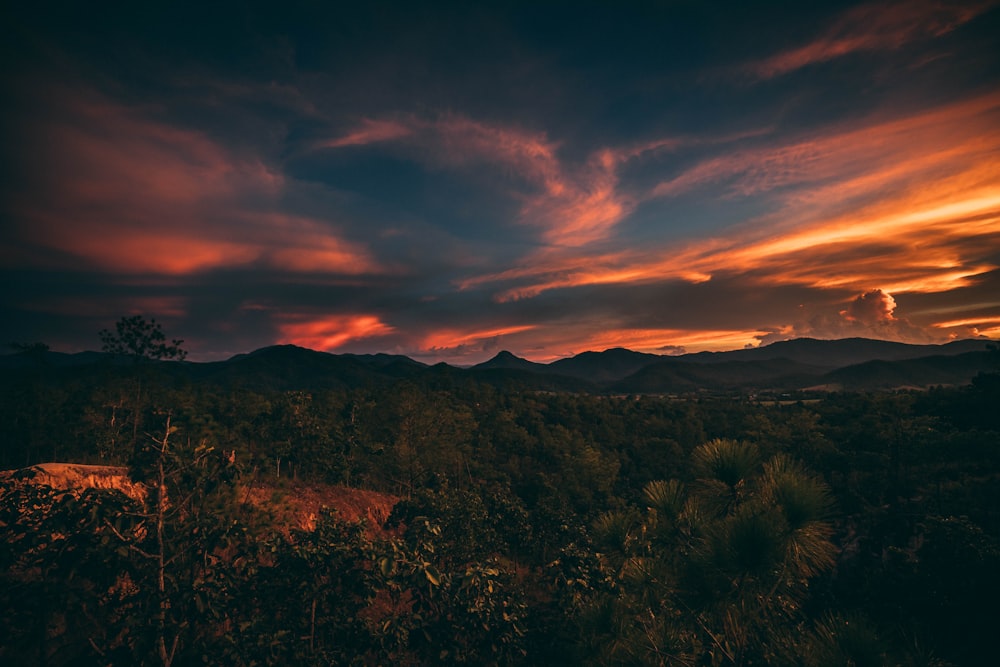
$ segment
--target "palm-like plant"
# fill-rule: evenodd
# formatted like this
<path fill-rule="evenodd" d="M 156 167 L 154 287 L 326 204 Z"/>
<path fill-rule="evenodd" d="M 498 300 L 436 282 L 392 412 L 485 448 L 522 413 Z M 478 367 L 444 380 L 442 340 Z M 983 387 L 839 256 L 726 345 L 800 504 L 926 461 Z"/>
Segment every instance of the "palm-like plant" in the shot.
<path fill-rule="evenodd" d="M 692 463 L 697 478 L 693 486 L 695 497 L 705 511 L 721 516 L 729 515 L 745 498 L 748 491 L 747 482 L 755 473 L 759 465 L 760 455 L 757 447 L 752 444 L 728 439 L 714 439 L 697 447 L 692 454 Z"/>
<path fill-rule="evenodd" d="M 834 566 L 836 550 L 831 540 L 831 495 L 824 483 L 786 455 L 763 462 L 755 445 L 719 438 L 696 448 L 691 456 L 696 479 L 687 486 L 676 480 L 649 482 L 643 491 L 646 515 L 627 510 L 604 513 L 592 525 L 594 541 L 602 550 L 602 567 L 613 584 L 604 599 L 594 598 L 579 619 L 596 631 L 614 629 L 615 640 L 594 657 L 604 664 L 760 664 L 776 661 L 796 646 L 784 629 L 803 626 L 802 604 L 808 591 L 808 580 Z"/>
<path fill-rule="evenodd" d="M 624 510 L 614 510 L 601 513 L 592 524 L 592 537 L 598 546 L 623 555 L 628 555 L 641 530 L 641 518 L 637 512 Z"/>
<path fill-rule="evenodd" d="M 780 641 L 775 628 L 797 623 L 810 578 L 829 570 L 835 564 L 836 548 L 832 541 L 831 496 L 825 484 L 787 456 L 778 456 L 761 465 L 759 450 L 752 445 L 731 440 L 714 440 L 697 448 L 692 455 L 696 479 L 686 500 L 679 482 L 648 484 L 645 498 L 657 515 L 672 516 L 686 528 L 675 533 L 678 540 L 687 540 L 673 549 L 688 554 L 682 561 L 667 555 L 675 563 L 678 603 L 697 615 L 697 628 L 713 655 L 725 664 L 754 658 L 766 660 L 776 655 Z M 674 514 L 683 502 L 683 510 Z"/>
<path fill-rule="evenodd" d="M 678 480 L 674 479 L 669 481 L 655 480 L 647 484 L 643 491 L 643 497 L 646 503 L 648 513 L 646 518 L 649 529 L 661 540 L 669 540 L 685 509 L 686 501 L 686 490 L 683 484 Z"/>
<path fill-rule="evenodd" d="M 697 447 L 692 454 L 692 462 L 700 478 L 718 480 L 730 488 L 734 488 L 754 473 L 759 463 L 760 455 L 756 445 L 729 439 L 714 439 Z"/>
<path fill-rule="evenodd" d="M 831 568 L 835 564 L 836 548 L 831 540 L 832 528 L 829 519 L 833 504 L 832 497 L 825 483 L 807 473 L 798 463 L 783 455 L 778 455 L 764 465 L 764 472 L 761 479 L 760 495 L 763 501 L 779 512 L 785 522 L 785 529 L 783 534 L 785 570 L 797 578 L 811 578 Z"/>
<path fill-rule="evenodd" d="M 888 663 L 888 648 L 863 617 L 856 615 L 834 615 L 828 614 L 818 621 L 815 626 L 808 634 L 799 651 L 802 663 L 811 667 L 837 667 L 848 665 L 859 667 L 879 667 Z"/>

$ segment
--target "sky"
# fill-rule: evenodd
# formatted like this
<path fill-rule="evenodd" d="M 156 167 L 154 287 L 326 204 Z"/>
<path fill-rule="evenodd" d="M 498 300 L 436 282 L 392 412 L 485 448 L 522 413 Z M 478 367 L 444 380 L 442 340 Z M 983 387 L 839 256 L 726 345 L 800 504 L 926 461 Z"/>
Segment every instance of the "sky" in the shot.
<path fill-rule="evenodd" d="M 192 361 L 218 360 L 273 344 L 294 344 L 332 353 L 402 353 L 425 363 L 476 364 L 503 350 L 540 362 L 617 347 L 661 354 L 738 349 L 799 337 L 831 339 L 858 336 L 925 344 L 1000 332 L 1000 0 L 865 2 L 648 2 L 350 3 L 288 0 L 278 3 L 4 3 L 0 15 L 0 277 L 0 342 L 42 342 L 65 353 L 100 348 L 99 331 L 132 314 L 155 318 L 169 338 L 182 338 Z"/>

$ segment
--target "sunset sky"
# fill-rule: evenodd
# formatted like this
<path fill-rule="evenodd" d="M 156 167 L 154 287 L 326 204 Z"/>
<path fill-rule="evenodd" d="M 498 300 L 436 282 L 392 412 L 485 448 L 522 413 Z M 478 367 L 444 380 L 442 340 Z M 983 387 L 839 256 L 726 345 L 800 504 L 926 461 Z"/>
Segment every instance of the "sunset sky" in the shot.
<path fill-rule="evenodd" d="M 538 362 L 615 346 L 662 354 L 743 348 L 795 337 L 835 338 L 862 336 L 925 344 L 1000 332 L 1000 0 L 871 2 L 705 2 L 664 0 L 657 3 L 453 3 L 400 3 L 276 2 L 238 5 L 137 2 L 96 10 L 89 4 L 5 3 L 0 12 L 0 134 L 0 343 L 43 341 L 59 352 L 99 349 L 98 331 L 133 313 L 154 317 L 199 360 L 216 360 L 279 342 L 335 352 L 386 352 L 461 365 L 484 361 L 504 349 Z"/>

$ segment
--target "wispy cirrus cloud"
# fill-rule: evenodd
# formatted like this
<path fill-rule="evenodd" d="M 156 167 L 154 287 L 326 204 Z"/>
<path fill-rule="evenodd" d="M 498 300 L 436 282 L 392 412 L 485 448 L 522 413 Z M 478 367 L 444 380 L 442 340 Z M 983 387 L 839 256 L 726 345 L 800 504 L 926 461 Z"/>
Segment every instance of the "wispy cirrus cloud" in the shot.
<path fill-rule="evenodd" d="M 908 0 L 893 2 L 874 2 L 850 9 L 843 14 L 824 32 L 810 42 L 749 64 L 742 69 L 757 79 L 768 79 L 784 75 L 808 66 L 861 52 L 896 50 L 911 42 L 939 37 L 951 32 L 997 5 L 996 0 L 983 0 L 963 2 L 949 2 L 945 0 Z"/>
<path fill-rule="evenodd" d="M 505 341 L 514 336 L 535 330 L 537 326 L 533 324 L 510 325 L 482 328 L 474 326 L 466 329 L 450 328 L 434 328 L 420 337 L 413 350 L 407 350 L 410 355 L 421 358 L 427 357 L 459 359 L 464 356 L 498 351 Z"/>
<path fill-rule="evenodd" d="M 581 247 L 607 238 L 618 224 L 632 212 L 638 202 L 620 187 L 618 169 L 625 162 L 645 152 L 664 149 L 675 144 L 670 140 L 662 140 L 636 147 L 599 150 L 578 165 L 559 157 L 560 146 L 542 133 L 534 133 L 517 128 L 479 122 L 463 116 L 449 115 L 430 120 L 408 115 L 392 120 L 367 119 L 359 126 L 344 136 L 316 144 L 320 148 L 338 148 L 395 141 L 415 147 L 412 158 L 434 166 L 457 169 L 475 165 L 491 165 L 509 174 L 513 180 L 526 182 L 528 189 L 515 189 L 507 194 L 520 202 L 519 223 L 540 229 L 540 240 L 555 246 Z"/>
<path fill-rule="evenodd" d="M 928 174 L 932 170 L 945 170 L 955 166 L 964 170 L 972 163 L 992 158 L 1000 140 L 998 121 L 1000 114 L 1000 94 L 987 94 L 903 117 L 872 120 L 859 126 L 834 127 L 807 138 L 754 148 L 746 148 L 707 158 L 653 188 L 651 197 L 675 197 L 703 187 L 721 188 L 729 197 L 748 196 L 799 186 L 791 195 L 794 203 L 802 204 L 809 198 L 823 203 L 832 198 L 878 193 L 880 188 Z"/>
<path fill-rule="evenodd" d="M 555 252 L 538 254 L 519 268 L 465 278 L 458 284 L 464 289 L 496 283 L 499 302 L 533 297 L 552 289 L 599 284 L 629 284 L 663 280 L 702 282 L 719 273 L 744 275 L 761 284 L 794 284 L 861 291 L 878 286 L 892 293 L 940 291 L 966 285 L 995 266 L 988 249 L 997 247 L 1000 224 L 1000 95 L 987 95 L 904 118 L 874 122 L 860 128 L 836 129 L 809 140 L 710 158 L 652 189 L 651 196 L 669 199 L 683 195 L 700 185 L 725 183 L 730 197 L 765 197 L 773 211 L 719 236 L 651 249 L 634 249 L 598 254 Z"/>
<path fill-rule="evenodd" d="M 391 120 L 379 120 L 366 118 L 361 120 L 359 125 L 346 134 L 326 141 L 317 142 L 316 148 L 341 148 L 353 146 L 361 146 L 393 140 L 408 136 L 413 132 L 413 128 L 404 123 Z"/>

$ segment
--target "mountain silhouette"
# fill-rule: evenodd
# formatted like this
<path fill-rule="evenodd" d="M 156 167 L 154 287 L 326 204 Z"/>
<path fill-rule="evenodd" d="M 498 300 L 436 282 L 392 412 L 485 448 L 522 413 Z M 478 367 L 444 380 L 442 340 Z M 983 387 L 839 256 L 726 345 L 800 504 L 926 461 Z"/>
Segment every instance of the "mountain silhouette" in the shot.
<path fill-rule="evenodd" d="M 458 381 L 462 378 L 538 391 L 636 393 L 671 393 L 809 389 L 876 390 L 966 384 L 982 372 L 997 371 L 997 355 L 988 339 L 971 339 L 940 345 L 916 345 L 860 338 L 825 340 L 802 338 L 750 349 L 665 356 L 615 348 L 599 352 L 586 352 L 546 364 L 532 362 L 504 350 L 490 360 L 465 369 L 440 363 L 430 366 L 398 354 L 333 354 L 290 345 L 274 345 L 218 362 L 158 362 L 150 366 L 173 377 L 231 388 L 282 390 L 350 389 L 368 386 L 384 386 L 405 378 L 433 383 Z M 33 359 L 20 354 L 0 355 L 1 381 L 14 381 L 25 374 L 95 376 L 111 368 L 126 369 L 120 359 L 94 352 L 67 354 L 50 351 Z"/>

